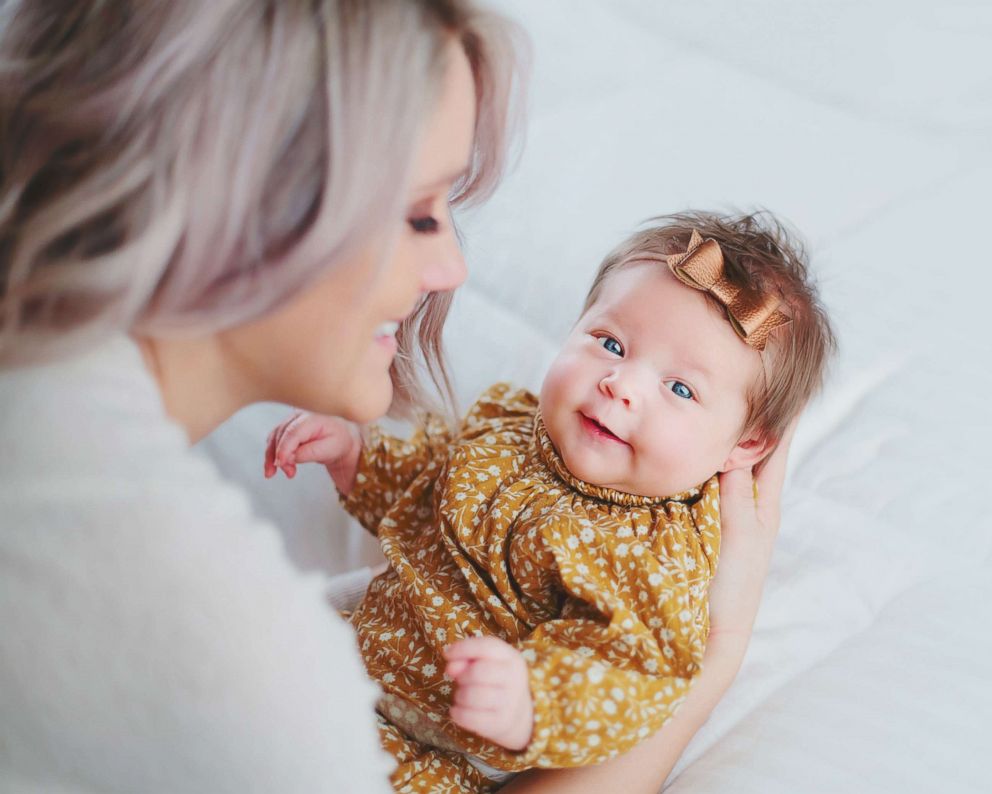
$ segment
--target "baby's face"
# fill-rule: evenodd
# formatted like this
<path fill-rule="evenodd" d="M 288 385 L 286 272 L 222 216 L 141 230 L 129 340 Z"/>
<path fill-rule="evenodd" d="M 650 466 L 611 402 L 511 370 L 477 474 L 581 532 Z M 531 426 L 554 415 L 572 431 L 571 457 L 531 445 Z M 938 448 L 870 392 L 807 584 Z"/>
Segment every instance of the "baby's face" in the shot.
<path fill-rule="evenodd" d="M 663 265 L 653 262 L 631 265 L 609 276 L 595 304 L 580 318 L 546 376 L 540 395 L 540 406 L 549 435 L 573 475 L 589 483 L 639 495 L 664 497 L 700 484 L 717 472 L 733 467 L 730 456 L 740 442 L 746 411 L 746 392 L 760 375 L 760 355 L 738 337 L 725 317 L 700 292 L 682 285 Z"/>

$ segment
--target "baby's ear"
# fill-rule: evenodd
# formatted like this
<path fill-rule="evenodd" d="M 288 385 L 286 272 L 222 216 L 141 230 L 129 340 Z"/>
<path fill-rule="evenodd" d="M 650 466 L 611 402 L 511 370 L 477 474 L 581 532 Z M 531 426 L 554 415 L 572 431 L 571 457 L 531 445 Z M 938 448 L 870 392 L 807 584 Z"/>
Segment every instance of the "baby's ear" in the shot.
<path fill-rule="evenodd" d="M 768 435 L 756 431 L 744 436 L 731 451 L 720 470 L 722 472 L 745 468 L 749 469 L 756 465 L 775 449 L 778 440 Z"/>

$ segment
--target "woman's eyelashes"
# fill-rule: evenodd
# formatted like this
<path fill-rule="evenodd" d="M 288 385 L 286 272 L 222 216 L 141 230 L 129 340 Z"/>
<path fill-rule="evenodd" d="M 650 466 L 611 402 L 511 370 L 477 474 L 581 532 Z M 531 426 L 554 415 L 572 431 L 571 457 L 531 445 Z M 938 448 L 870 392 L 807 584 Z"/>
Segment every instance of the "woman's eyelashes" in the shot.
<path fill-rule="evenodd" d="M 432 196 L 417 201 L 409 205 L 407 213 L 407 222 L 415 234 L 435 234 L 441 231 L 442 225 L 440 218 L 445 217 L 447 213 L 447 204 L 442 202 L 438 197 Z"/>
<path fill-rule="evenodd" d="M 429 215 L 420 217 L 412 217 L 408 218 L 408 223 L 415 233 L 422 234 L 433 234 L 438 232 L 440 228 L 440 224 L 438 220 L 432 216 Z"/>
<path fill-rule="evenodd" d="M 595 337 L 599 344 L 609 352 L 619 357 L 623 357 L 624 353 L 623 348 L 620 342 L 612 336 L 604 334 L 598 334 Z"/>

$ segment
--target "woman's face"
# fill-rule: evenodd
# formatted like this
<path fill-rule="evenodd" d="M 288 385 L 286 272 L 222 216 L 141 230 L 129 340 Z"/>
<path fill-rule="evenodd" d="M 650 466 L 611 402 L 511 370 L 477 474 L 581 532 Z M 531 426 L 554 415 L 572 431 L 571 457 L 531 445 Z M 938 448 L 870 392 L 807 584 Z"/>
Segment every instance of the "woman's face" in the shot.
<path fill-rule="evenodd" d="M 374 245 L 350 260 L 337 263 L 320 282 L 277 311 L 225 334 L 242 374 L 265 399 L 288 403 L 311 411 L 342 416 L 357 422 L 368 422 L 385 414 L 392 400 L 392 388 L 389 371 L 396 349 L 395 331 L 399 323 L 414 310 L 424 293 L 453 290 L 463 282 L 467 271 L 451 222 L 448 196 L 453 184 L 468 166 L 473 144 L 476 102 L 473 75 L 467 58 L 459 44 L 449 44 L 448 64 L 439 101 L 428 121 L 413 167 L 411 184 L 401 230 L 383 229 L 382 239 L 397 238 L 384 262 L 380 245 Z"/>

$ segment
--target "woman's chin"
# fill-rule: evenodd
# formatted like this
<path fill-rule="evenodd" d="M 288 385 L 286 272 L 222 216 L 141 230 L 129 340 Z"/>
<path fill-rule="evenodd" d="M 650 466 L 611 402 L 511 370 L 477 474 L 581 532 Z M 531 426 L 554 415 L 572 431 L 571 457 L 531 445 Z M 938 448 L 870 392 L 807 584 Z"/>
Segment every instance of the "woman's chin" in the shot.
<path fill-rule="evenodd" d="M 341 416 L 358 424 L 367 424 L 378 420 L 385 416 L 391 406 L 393 395 L 392 381 L 387 372 L 376 378 L 357 378 L 350 387 L 347 405 L 342 408 Z"/>

